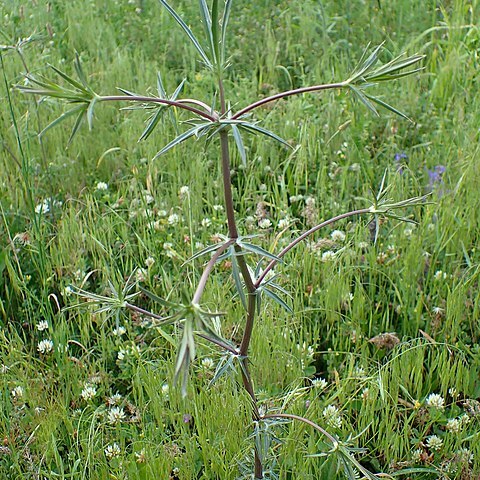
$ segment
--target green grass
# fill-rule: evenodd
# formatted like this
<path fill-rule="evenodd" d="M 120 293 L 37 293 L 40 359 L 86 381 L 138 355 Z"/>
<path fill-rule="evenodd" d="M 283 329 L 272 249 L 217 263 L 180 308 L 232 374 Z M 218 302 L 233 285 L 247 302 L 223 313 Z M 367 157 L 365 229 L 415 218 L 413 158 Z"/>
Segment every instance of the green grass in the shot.
<path fill-rule="evenodd" d="M 415 122 L 411 124 L 387 112 L 377 119 L 343 93 L 324 93 L 288 99 L 256 113 L 263 125 L 301 148 L 288 151 L 262 138 L 247 138 L 248 167 L 234 155 L 234 198 L 240 220 L 240 233 L 258 233 L 258 211 L 264 209 L 273 225 L 258 242 L 275 251 L 308 226 L 305 198 L 316 199 L 311 215 L 320 221 L 349 209 L 364 207 L 371 183 L 375 188 L 388 168 L 396 199 L 429 192 L 429 170 L 445 165 L 442 181 L 433 187 L 432 203 L 409 211 L 420 223 L 415 227 L 390 221 L 381 226 L 378 244 L 372 245 L 365 218 L 334 226 L 346 233 L 346 241 L 327 246 L 333 227 L 293 251 L 276 271 L 292 295 L 293 316 L 264 300 L 251 348 L 252 373 L 262 406 L 305 416 L 367 451 L 357 456 L 369 470 L 393 474 L 401 468 L 429 467 L 437 473 L 410 473 L 410 478 L 476 479 L 480 474 L 480 353 L 478 180 L 479 176 L 478 81 L 480 42 L 477 0 L 407 1 L 326 2 L 250 1 L 234 1 L 230 41 L 233 67 L 226 84 L 228 98 L 238 107 L 279 90 L 345 79 L 367 44 L 385 42 L 386 54 L 425 53 L 424 72 L 378 90 Z M 161 70 L 168 92 L 186 77 L 185 96 L 211 100 L 211 83 L 191 48 L 157 1 L 40 2 L 5 1 L 0 5 L 2 45 L 12 45 L 36 32 L 37 37 L 20 50 L 2 48 L 0 154 L 0 477 L 10 479 L 234 479 L 253 461 L 249 402 L 236 377 L 225 377 L 209 388 L 213 372 L 207 359 L 220 360 L 218 350 L 201 344 L 185 400 L 172 384 L 178 329 L 157 329 L 140 317 L 127 314 L 118 321 L 126 332 L 115 336 L 116 320 L 97 313 L 67 290 L 72 285 L 105 295 L 109 280 L 119 289 L 135 268 L 146 268 L 142 285 L 174 300 L 190 299 L 202 270 L 202 262 L 182 263 L 216 233 L 226 234 L 225 213 L 213 207 L 222 204 L 220 167 L 215 148 L 205 149 L 202 141 L 183 144 L 155 161 L 150 160 L 177 132 L 170 122 L 161 123 L 149 141 L 136 143 L 144 127 L 144 114 L 104 105 L 96 109 L 93 132 L 84 126 L 66 150 L 72 122 L 67 121 L 38 139 L 37 133 L 62 112 L 62 106 L 49 101 L 39 103 L 11 87 L 22 82 L 26 70 L 51 76 L 47 63 L 71 73 L 76 50 L 96 89 L 113 94 L 117 86 L 138 92 L 155 91 L 156 72 Z M 343 478 L 330 458 L 308 456 L 330 447 L 305 424 L 284 424 L 275 431 L 284 442 L 271 451 L 281 480 Z M 203 302 L 213 310 L 227 311 L 221 330 L 229 338 L 240 340 L 243 319 L 233 300 L 234 284 L 227 264 L 221 264 L 209 281 Z M 394 331 L 400 341 L 391 349 L 376 347 L 369 339 Z M 176 7 L 193 25 L 198 16 L 197 2 L 178 1 Z M 342 426 L 330 427 L 322 413 L 329 404 L 339 408 Z M 426 398 L 434 392 L 446 399 L 443 411 L 426 406 Z M 36 348 L 42 339 L 53 340 L 53 352 L 43 355 Z M 124 410 L 125 418 L 113 424 L 111 400 Z M 426 441 L 434 434 L 444 441 L 439 451 L 429 448 Z M 396 173 L 395 154 L 405 153 L 403 173 Z M 314 376 L 328 380 L 325 390 L 311 387 Z M 38 214 L 34 208 L 48 198 L 50 211 Z M 323 252 L 342 250 L 332 261 L 322 261 Z M 120 453 L 109 459 L 105 450 L 116 443 Z M 460 449 L 469 449 L 473 461 L 461 461 Z M 457 433 L 447 421 L 464 417 Z M 95 387 L 95 396 L 86 400 L 85 385 Z M 279 220 L 291 219 L 288 231 L 278 227 Z M 191 190 L 185 199 L 178 194 L 184 184 Z M 138 305 L 156 308 L 141 296 Z M 49 329 L 38 331 L 40 321 L 48 321 Z M 149 256 L 156 261 L 147 269 L 144 263 Z M 108 190 L 98 190 L 98 182 L 108 183 Z"/>

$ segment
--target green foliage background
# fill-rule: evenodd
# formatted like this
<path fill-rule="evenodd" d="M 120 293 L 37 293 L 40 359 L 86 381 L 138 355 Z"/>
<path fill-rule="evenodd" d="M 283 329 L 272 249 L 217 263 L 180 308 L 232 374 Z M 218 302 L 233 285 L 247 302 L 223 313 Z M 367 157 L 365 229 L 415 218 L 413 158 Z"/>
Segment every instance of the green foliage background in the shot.
<path fill-rule="evenodd" d="M 399 200 L 431 190 L 429 171 L 444 165 L 445 171 L 433 188 L 433 204 L 415 210 L 418 227 L 384 223 L 378 244 L 373 246 L 364 220 L 336 225 L 347 234 L 345 245 L 327 247 L 330 231 L 316 253 L 306 245 L 295 250 L 278 273 L 293 296 L 294 317 L 266 302 L 252 344 L 253 377 L 267 409 L 287 405 L 289 410 L 324 423 L 323 408 L 334 404 L 342 412 L 343 426 L 334 432 L 341 437 L 360 435 L 354 442 L 369 451 L 358 456 L 370 469 L 392 473 L 399 467 L 432 466 L 438 473 L 412 473 L 412 478 L 476 478 L 480 473 L 479 410 L 474 401 L 480 397 L 479 322 L 479 88 L 480 37 L 477 1 L 350 1 L 235 1 L 229 39 L 232 65 L 226 85 L 228 99 L 239 107 L 276 91 L 345 79 L 368 43 L 385 43 L 385 60 L 403 51 L 425 53 L 425 72 L 384 88 L 383 96 L 414 120 L 412 124 L 386 113 L 377 119 L 343 93 L 325 93 L 289 99 L 256 113 L 267 127 L 300 148 L 288 151 L 264 139 L 247 139 L 248 167 L 242 168 L 237 157 L 233 178 L 238 218 L 267 215 L 273 226 L 260 241 L 265 249 L 308 227 L 305 198 L 313 197 L 318 221 L 363 205 L 362 199 L 388 169 Z M 79 301 L 64 290 L 71 284 L 104 294 L 108 278 L 117 286 L 150 256 L 156 261 L 145 273 L 145 286 L 173 299 L 189 298 L 201 271 L 201 264 L 183 266 L 197 245 L 226 230 L 223 213 L 212 207 L 222 204 L 217 149 L 197 142 L 182 145 L 153 162 L 149 159 L 176 134 L 174 125 L 165 121 L 147 142 L 136 143 L 146 120 L 142 113 L 107 106 L 97 107 L 93 133 L 84 126 L 68 149 L 68 121 L 39 139 L 37 134 L 64 109 L 51 101 L 38 102 L 10 87 L 23 83 L 24 73 L 51 75 L 47 63 L 71 73 L 76 50 L 96 90 L 109 95 L 118 87 L 137 92 L 154 91 L 158 70 L 170 92 L 186 77 L 185 96 L 212 100 L 211 83 L 181 33 L 156 1 L 24 2 L 5 0 L 0 4 L 2 57 L 0 149 L 0 361 L 2 365 L 0 398 L 0 477 L 16 479 L 45 478 L 234 479 L 251 452 L 248 401 L 231 377 L 207 389 L 211 373 L 200 360 L 219 356 L 205 345 L 193 370 L 188 399 L 183 400 L 169 384 L 172 376 L 174 328 L 160 333 L 136 316 L 118 320 L 127 333 L 114 336 L 115 321 L 84 309 L 60 310 Z M 285 425 L 277 433 L 286 442 L 277 449 L 279 478 L 337 478 L 330 461 L 306 456 L 322 448 L 321 440 L 304 425 Z M 212 309 L 227 311 L 223 330 L 236 339 L 242 320 L 232 307 L 233 285 L 225 264 L 211 280 L 205 298 Z M 119 391 L 126 421 L 110 424 L 108 398 Z M 377 347 L 368 339 L 393 331 L 401 341 L 391 350 Z M 197 2 L 179 1 L 174 5 L 193 26 L 198 20 Z M 446 429 L 447 420 L 468 413 L 471 422 L 458 434 Z M 445 397 L 445 410 L 427 408 L 424 401 L 431 392 Z M 55 350 L 47 356 L 37 352 L 38 341 L 51 338 Z M 434 452 L 425 445 L 430 435 L 441 436 L 443 449 Z M 330 386 L 320 392 L 310 387 L 313 376 L 326 378 Z M 80 395 L 86 384 L 96 385 L 97 395 L 88 402 Z M 119 456 L 109 460 L 104 450 L 115 442 L 122 449 Z M 458 461 L 458 451 L 466 447 L 473 453 L 473 463 Z M 321 253 L 331 248 L 341 250 L 331 262 L 322 262 Z M 47 198 L 50 211 L 39 215 L 34 208 Z M 279 220 L 290 218 L 290 232 L 278 228 Z M 10 392 L 19 385 L 25 390 L 22 399 Z M 181 200 L 179 189 L 186 184 L 191 193 Z M 42 319 L 50 325 L 46 332 L 35 328 Z M 414 463 L 416 449 L 424 453 L 421 461 Z M 98 190 L 98 182 L 108 183 L 108 190 Z M 179 215 L 179 223 L 169 222 L 171 214 Z M 302 346 L 314 348 L 313 359 Z M 397 173 L 400 153 L 404 169 Z M 32 35 L 32 42 L 16 43 Z M 250 233 L 248 221 L 240 229 Z"/>

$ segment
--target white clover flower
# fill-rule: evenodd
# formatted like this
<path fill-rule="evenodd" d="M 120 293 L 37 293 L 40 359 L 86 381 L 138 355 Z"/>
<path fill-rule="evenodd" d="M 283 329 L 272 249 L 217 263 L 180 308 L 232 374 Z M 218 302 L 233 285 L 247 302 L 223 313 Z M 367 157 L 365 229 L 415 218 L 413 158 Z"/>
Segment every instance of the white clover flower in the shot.
<path fill-rule="evenodd" d="M 447 278 L 447 274 L 444 272 L 440 270 L 437 270 L 434 275 L 434 279 L 438 281 L 443 280 L 445 280 Z"/>
<path fill-rule="evenodd" d="M 36 328 L 39 331 L 43 331 L 48 329 L 49 327 L 48 323 L 46 320 L 42 320 L 37 323 Z"/>
<path fill-rule="evenodd" d="M 36 205 L 35 209 L 35 213 L 38 214 L 44 214 L 49 212 L 50 210 L 50 203 L 47 198 L 40 203 Z"/>
<path fill-rule="evenodd" d="M 116 406 L 111 408 L 108 412 L 107 417 L 108 423 L 112 425 L 115 425 L 122 422 L 125 418 L 125 413 L 123 409 L 124 408 L 116 407 Z"/>
<path fill-rule="evenodd" d="M 188 186 L 185 185 L 181 187 L 179 191 L 179 196 L 181 200 L 183 200 L 189 195 L 190 191 Z"/>
<path fill-rule="evenodd" d="M 272 226 L 272 222 L 267 218 L 262 218 L 264 219 L 259 220 L 258 224 L 259 228 L 264 229 L 270 228 Z"/>
<path fill-rule="evenodd" d="M 169 385 L 165 383 L 166 384 L 163 384 L 161 388 L 161 392 L 165 399 L 168 399 L 169 393 Z"/>
<path fill-rule="evenodd" d="M 214 211 L 223 211 L 224 208 L 223 205 L 213 205 L 213 207 L 212 207 Z"/>
<path fill-rule="evenodd" d="M 427 447 L 431 450 L 437 451 L 441 449 L 443 445 L 443 440 L 439 437 L 436 435 L 432 435 L 428 437 L 427 438 L 426 443 Z"/>
<path fill-rule="evenodd" d="M 462 427 L 467 426 L 471 421 L 471 417 L 466 414 L 464 414 L 459 417 L 459 421 Z"/>
<path fill-rule="evenodd" d="M 358 243 L 358 247 L 361 249 L 365 249 L 368 248 L 369 244 L 368 242 L 363 241 Z"/>
<path fill-rule="evenodd" d="M 415 463 L 420 463 L 422 460 L 423 453 L 424 453 L 422 449 L 416 449 L 412 454 L 412 461 Z"/>
<path fill-rule="evenodd" d="M 202 367 L 207 370 L 211 370 L 214 366 L 214 362 L 211 358 L 207 357 L 205 358 L 203 358 L 201 362 Z"/>
<path fill-rule="evenodd" d="M 451 388 L 449 388 L 448 392 L 451 397 L 455 399 L 458 398 L 459 395 L 457 389 L 453 387 Z"/>
<path fill-rule="evenodd" d="M 143 195 L 143 199 L 146 204 L 148 205 L 154 202 L 154 198 L 149 192 L 145 192 Z"/>
<path fill-rule="evenodd" d="M 167 216 L 167 211 L 163 209 L 162 209 L 158 211 L 157 215 L 162 218 Z"/>
<path fill-rule="evenodd" d="M 88 384 L 87 383 L 81 393 L 81 397 L 86 401 L 90 400 L 94 398 L 97 392 L 96 387 L 92 385 Z"/>
<path fill-rule="evenodd" d="M 366 377 L 366 372 L 364 368 L 360 366 L 355 366 L 355 367 L 353 371 L 353 377 L 362 379 Z"/>
<path fill-rule="evenodd" d="M 118 393 L 115 394 L 107 398 L 107 402 L 109 406 L 113 406 L 118 405 L 122 402 L 122 395 Z"/>
<path fill-rule="evenodd" d="M 305 205 L 308 207 L 314 207 L 316 203 L 316 202 L 315 198 L 311 197 L 307 197 L 305 200 Z"/>
<path fill-rule="evenodd" d="M 303 195 L 297 195 L 295 196 L 290 196 L 289 200 L 291 204 L 292 203 L 296 203 L 300 201 L 304 198 Z"/>
<path fill-rule="evenodd" d="M 108 189 L 108 184 L 104 182 L 98 182 L 96 186 L 96 189 L 100 191 L 104 191 Z"/>
<path fill-rule="evenodd" d="M 335 230 L 331 233 L 331 237 L 334 242 L 344 242 L 346 237 L 345 233 L 339 230 Z"/>
<path fill-rule="evenodd" d="M 137 269 L 135 273 L 135 279 L 137 283 L 140 282 L 145 282 L 146 279 L 148 275 L 147 271 L 143 268 L 137 268 Z"/>
<path fill-rule="evenodd" d="M 175 225 L 179 223 L 180 219 L 179 215 L 175 213 L 174 213 L 170 215 L 169 215 L 167 220 L 169 225 Z"/>
<path fill-rule="evenodd" d="M 283 229 L 288 227 L 290 223 L 290 219 L 288 217 L 280 220 L 279 219 L 278 225 L 277 223 L 278 228 L 283 230 Z"/>
<path fill-rule="evenodd" d="M 114 328 L 112 332 L 114 336 L 121 336 L 125 334 L 126 332 L 126 328 L 122 326 L 120 326 L 115 328 Z"/>
<path fill-rule="evenodd" d="M 321 259 L 323 262 L 327 262 L 333 260 L 335 257 L 335 252 L 334 252 L 330 250 L 323 252 Z"/>
<path fill-rule="evenodd" d="M 155 259 L 152 257 L 150 256 L 146 258 L 145 263 L 146 267 L 149 268 L 155 263 Z"/>
<path fill-rule="evenodd" d="M 24 390 L 22 386 L 16 386 L 11 392 L 12 397 L 16 399 L 19 399 L 23 397 L 24 395 Z"/>
<path fill-rule="evenodd" d="M 121 452 L 121 450 L 118 444 L 116 443 L 111 444 L 113 445 L 108 445 L 105 449 L 104 451 L 105 455 L 109 460 L 114 458 L 120 456 Z"/>
<path fill-rule="evenodd" d="M 42 354 L 47 354 L 53 351 L 53 347 L 54 345 L 52 340 L 48 339 L 43 339 L 45 340 L 40 341 L 37 346 L 37 350 Z"/>
<path fill-rule="evenodd" d="M 433 393 L 426 398 L 426 402 L 425 402 L 427 407 L 435 408 L 440 410 L 444 410 L 445 406 L 445 401 L 444 399 L 441 395 Z"/>
<path fill-rule="evenodd" d="M 466 448 L 462 448 L 456 452 L 456 456 L 457 456 L 459 461 L 463 463 L 473 463 L 474 457 L 473 453 L 468 449 Z"/>
<path fill-rule="evenodd" d="M 328 387 L 328 383 L 325 379 L 321 378 L 316 378 L 312 380 L 312 387 L 319 390 L 323 390 Z"/>
<path fill-rule="evenodd" d="M 436 306 L 432 308 L 432 313 L 436 315 L 440 315 L 443 314 L 444 310 L 443 308 Z"/>
<path fill-rule="evenodd" d="M 117 354 L 117 359 L 120 361 L 124 360 L 126 355 L 128 354 L 127 350 L 122 348 L 121 347 Z"/>
<path fill-rule="evenodd" d="M 207 228 L 211 225 L 212 222 L 210 218 L 203 218 L 201 221 L 201 223 L 202 227 Z"/>
<path fill-rule="evenodd" d="M 452 433 L 457 434 L 461 431 L 462 427 L 461 422 L 456 418 L 447 420 L 446 429 Z"/>
<path fill-rule="evenodd" d="M 328 425 L 334 428 L 341 428 L 342 424 L 342 418 L 340 413 L 337 407 L 333 405 L 328 405 L 330 406 L 325 407 L 322 413 L 323 416 Z"/>

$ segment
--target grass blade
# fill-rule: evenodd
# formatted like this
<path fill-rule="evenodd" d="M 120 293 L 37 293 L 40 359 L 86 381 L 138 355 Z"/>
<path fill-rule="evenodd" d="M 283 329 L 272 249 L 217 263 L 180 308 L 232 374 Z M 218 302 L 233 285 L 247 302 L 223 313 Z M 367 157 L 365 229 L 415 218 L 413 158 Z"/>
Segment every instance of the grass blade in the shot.
<path fill-rule="evenodd" d="M 199 42 L 189 27 L 185 23 L 172 7 L 164 0 L 158 0 L 166 9 L 184 31 L 187 35 L 195 47 L 202 58 L 203 61 L 207 67 L 212 68 L 212 64 Z"/>
<path fill-rule="evenodd" d="M 236 125 L 232 124 L 232 131 L 235 142 L 241 158 L 242 162 L 243 165 L 246 166 L 246 154 L 242 137 L 239 129 Z"/>

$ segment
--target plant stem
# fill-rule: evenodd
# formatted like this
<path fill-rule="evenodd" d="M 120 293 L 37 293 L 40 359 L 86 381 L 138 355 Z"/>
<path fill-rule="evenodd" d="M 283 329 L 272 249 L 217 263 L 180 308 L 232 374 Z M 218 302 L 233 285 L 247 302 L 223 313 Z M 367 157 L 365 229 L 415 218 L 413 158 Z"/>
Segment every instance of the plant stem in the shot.
<path fill-rule="evenodd" d="M 326 84 L 307 87 L 291 90 L 279 93 L 269 97 L 265 98 L 253 103 L 239 111 L 231 117 L 234 119 L 238 119 L 249 112 L 259 107 L 271 102 L 284 98 L 295 95 L 306 93 L 314 92 L 331 89 L 342 88 L 346 87 L 348 84 L 345 82 L 339 82 L 341 83 Z"/>
<path fill-rule="evenodd" d="M 342 219 L 357 215 L 371 213 L 371 209 L 367 208 L 348 212 L 334 217 L 320 224 L 313 227 L 309 230 L 305 232 L 300 236 L 293 241 L 283 249 L 277 256 L 278 259 L 280 259 L 293 248 L 298 244 L 304 240 L 309 236 L 314 233 L 320 229 L 325 227 Z M 260 276 L 254 284 L 255 288 L 258 288 L 261 284 L 270 270 L 279 262 L 274 258 L 266 267 Z"/>
<path fill-rule="evenodd" d="M 230 239 L 219 247 L 212 256 L 206 266 L 203 272 L 195 292 L 192 300 L 192 304 L 199 304 L 209 276 L 214 266 L 221 254 L 237 241 L 234 239 Z"/>
<path fill-rule="evenodd" d="M 258 421 L 259 417 L 258 406 L 250 373 L 248 363 L 248 349 L 253 329 L 255 310 L 255 290 L 252 279 L 245 260 L 243 256 L 239 254 L 237 261 L 249 295 L 248 300 L 248 306 L 246 323 L 240 349 L 241 374 L 244 387 L 251 399 L 252 403 L 252 417 L 254 421 Z M 230 239 L 235 240 L 239 237 L 236 225 L 231 184 L 230 163 L 228 132 L 224 129 L 220 131 L 222 167 L 224 194 L 229 234 Z M 263 465 L 259 453 L 255 446 L 254 455 L 254 479 L 263 479 Z M 226 114 L 226 108 L 225 93 L 222 79 L 220 75 L 218 81 L 221 112 L 222 117 Z M 235 251 L 241 254 L 241 246 L 235 245 Z"/>
<path fill-rule="evenodd" d="M 99 96 L 97 100 L 98 102 L 105 101 L 127 101 L 132 102 L 153 103 L 157 103 L 177 107 L 191 112 L 212 122 L 216 122 L 218 119 L 218 117 L 197 108 L 191 106 L 186 102 L 191 103 L 188 99 L 185 103 L 181 100 L 176 100 L 176 101 L 158 98 L 156 97 L 129 95 L 118 95 L 116 96 Z"/>
<path fill-rule="evenodd" d="M 238 237 L 238 233 L 235 220 L 235 216 L 231 183 L 230 163 L 229 148 L 228 135 L 227 131 L 224 129 L 220 131 L 221 152 L 222 162 L 222 170 L 224 193 L 224 197 L 227 219 L 229 234 L 229 238 L 236 240 Z"/>

